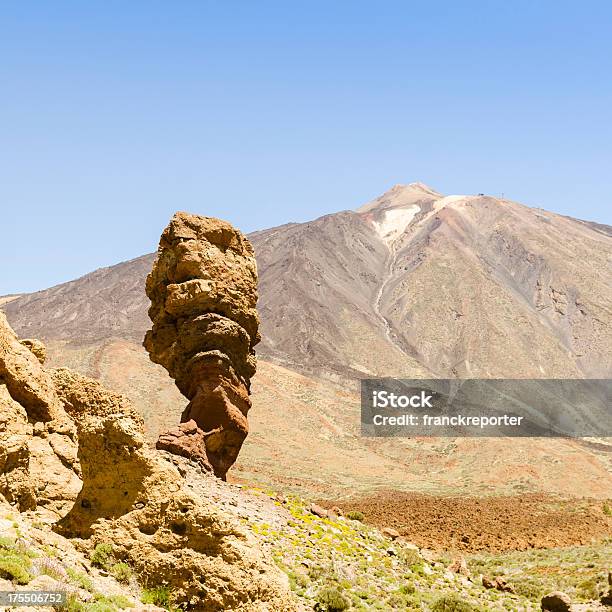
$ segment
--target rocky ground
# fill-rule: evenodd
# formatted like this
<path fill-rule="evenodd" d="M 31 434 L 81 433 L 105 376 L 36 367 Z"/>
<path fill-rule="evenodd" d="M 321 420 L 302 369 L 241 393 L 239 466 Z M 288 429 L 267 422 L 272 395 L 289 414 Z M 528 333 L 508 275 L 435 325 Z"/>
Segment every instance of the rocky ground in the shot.
<path fill-rule="evenodd" d="M 393 527 L 408 540 L 420 546 L 442 550 L 454 549 L 466 552 L 524 550 L 584 545 L 612 536 L 612 500 L 604 500 L 536 494 L 478 497 L 435 496 L 392 491 L 366 497 L 352 498 L 349 503 L 351 507 L 363 512 L 368 523 L 381 527 Z"/>
<path fill-rule="evenodd" d="M 214 504 L 220 512 L 240 522 L 254 535 L 263 550 L 286 576 L 295 600 L 295 610 L 404 610 L 473 612 L 495 610 L 521 611 L 540 610 L 541 597 L 559 589 L 572 599 L 574 611 L 605 610 L 597 601 L 607 586 L 607 571 L 612 563 L 612 540 L 603 539 L 586 546 L 492 553 L 483 551 L 464 555 L 459 551 L 436 551 L 416 545 L 390 528 L 379 529 L 363 522 L 364 516 L 352 507 L 327 509 L 297 497 L 223 482 L 203 472 L 195 463 L 161 452 L 162 457 L 183 476 L 185 490 Z M 123 609 L 176 609 L 176 594 L 170 585 L 148 586 L 141 581 L 130 564 L 117 560 L 114 553 L 122 547 L 111 537 L 101 539 L 95 548 L 86 551 L 79 544 L 54 533 L 50 524 L 2 505 L 0 516 L 0 574 L 4 576 L 0 589 L 36 590 L 44 588 L 66 590 L 71 594 L 67 610 L 83 612 L 112 612 Z"/>

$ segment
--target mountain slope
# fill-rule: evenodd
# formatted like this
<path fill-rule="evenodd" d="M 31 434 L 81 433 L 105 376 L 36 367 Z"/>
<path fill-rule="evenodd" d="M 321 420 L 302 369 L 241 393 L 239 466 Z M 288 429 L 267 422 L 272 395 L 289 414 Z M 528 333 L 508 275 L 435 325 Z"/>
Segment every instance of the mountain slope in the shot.
<path fill-rule="evenodd" d="M 302 370 L 354 379 L 363 375 L 493 377 L 608 377 L 612 371 L 612 240 L 606 228 L 486 196 L 443 196 L 420 183 L 397 186 L 357 211 L 345 211 L 300 224 L 291 224 L 251 234 L 258 261 L 263 342 L 259 348 L 260 355 Z M 144 280 L 154 256 L 149 255 L 91 273 L 75 281 L 15 299 L 3 306 L 12 323 L 21 335 L 84 344 L 114 337 L 140 341 L 149 325 Z"/>
<path fill-rule="evenodd" d="M 325 495 L 373 491 L 380 487 L 431 492 L 519 492 L 531 490 L 605 495 L 610 483 L 609 456 L 604 450 L 572 440 L 451 440 L 369 439 L 360 437 L 357 379 L 366 376 L 553 377 L 609 377 L 612 372 L 612 229 L 485 196 L 443 196 L 421 183 L 396 186 L 361 209 L 328 215 L 307 223 L 290 224 L 251 234 L 259 266 L 262 344 L 258 345 L 259 371 L 253 381 L 254 404 L 250 417 L 251 431 L 234 472 L 234 477 Z M 176 421 L 186 403 L 162 368 L 151 363 L 140 344 L 149 323 L 143 283 L 154 256 L 146 255 L 50 289 L 13 299 L 1 306 L 21 337 L 39 337 L 48 343 L 50 366 L 65 365 L 102 380 L 107 386 L 128 396 L 143 414 L 150 439 Z"/>

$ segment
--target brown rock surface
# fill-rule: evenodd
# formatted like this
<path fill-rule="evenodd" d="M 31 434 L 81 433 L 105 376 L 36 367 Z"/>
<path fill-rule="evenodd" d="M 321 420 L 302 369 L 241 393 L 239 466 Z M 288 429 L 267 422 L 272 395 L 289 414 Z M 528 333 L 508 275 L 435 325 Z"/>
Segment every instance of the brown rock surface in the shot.
<path fill-rule="evenodd" d="M 21 339 L 20 342 L 33 353 L 40 363 L 44 365 L 46 358 L 46 347 L 40 340 L 36 339 Z"/>
<path fill-rule="evenodd" d="M 601 501 L 539 494 L 525 494 L 510 496 L 492 496 L 485 498 L 466 496 L 437 496 L 395 491 L 382 491 L 363 498 L 352 498 L 343 502 L 366 515 L 365 521 L 381 529 L 391 524 L 407 540 L 419 546 L 433 550 L 450 549 L 464 552 L 522 550 L 582 545 L 609 537 L 612 520 L 601 511 Z M 329 505 L 333 500 L 320 500 Z"/>
<path fill-rule="evenodd" d="M 0 506 L 7 501 L 19 510 L 52 510 L 58 533 L 69 538 L 77 537 L 78 547 L 90 553 L 98 543 L 111 544 L 115 560 L 128 563 L 143 585 L 168 585 L 177 604 L 184 610 L 295 610 L 287 578 L 257 545 L 255 538 L 231 515 L 222 511 L 205 496 L 193 494 L 179 471 L 163 454 L 150 450 L 145 443 L 142 418 L 125 398 L 107 390 L 99 383 L 66 369 L 45 371 L 34 355 L 20 342 L 0 314 Z M 186 436 L 198 434 L 197 426 L 192 422 L 184 424 L 180 431 Z M 201 474 L 198 478 L 216 480 Z"/>
<path fill-rule="evenodd" d="M 185 435 L 175 431 L 162 434 L 157 447 L 201 461 L 202 452 L 194 449 L 195 435 L 203 441 L 205 454 L 216 475 L 223 478 L 234 462 L 248 432 L 247 413 L 251 406 L 250 379 L 255 372 L 254 346 L 259 340 L 257 310 L 257 270 L 253 250 L 247 239 L 229 224 L 220 220 L 180 212 L 175 214 L 161 238 L 157 258 L 147 279 L 146 290 L 151 302 L 149 313 L 154 326 L 146 335 L 144 345 L 153 361 L 165 367 L 181 392 L 190 400 L 181 418 L 181 422 L 195 421 L 202 434 Z"/>
<path fill-rule="evenodd" d="M 543 611 L 554 612 L 570 612 L 572 605 L 570 597 L 564 593 L 559 591 L 555 591 L 543 597 L 541 601 L 541 607 Z"/>
<path fill-rule="evenodd" d="M 0 313 L 0 494 L 20 510 L 44 508 L 58 515 L 75 499 L 80 486 L 75 426 L 63 409 L 54 387 L 50 374 L 43 369 L 39 360 L 26 346 L 19 341 L 2 313 Z M 42 343 L 36 341 L 37 352 L 44 351 Z"/>
<path fill-rule="evenodd" d="M 186 457 L 197 461 L 206 471 L 212 471 L 212 467 L 208 461 L 205 451 L 205 434 L 197 425 L 196 421 L 190 420 L 160 435 L 156 445 L 158 449 L 167 451 L 173 454 Z"/>

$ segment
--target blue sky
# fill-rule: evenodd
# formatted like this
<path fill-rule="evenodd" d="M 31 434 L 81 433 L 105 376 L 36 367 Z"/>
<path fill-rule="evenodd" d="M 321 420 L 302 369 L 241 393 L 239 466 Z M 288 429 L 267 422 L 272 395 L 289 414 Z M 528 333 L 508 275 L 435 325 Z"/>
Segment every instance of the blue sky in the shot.
<path fill-rule="evenodd" d="M 155 249 L 159 234 L 176 209 L 222 217 L 249 231 L 358 206 L 399 182 L 424 181 L 444 193 L 492 193 L 562 213 L 612 224 L 612 2 L 521 1 L 397 2 L 140 1 L 36 2 L 20 0 L 0 4 L 0 204 L 2 227 L 0 246 L 0 294 L 40 289 Z"/>

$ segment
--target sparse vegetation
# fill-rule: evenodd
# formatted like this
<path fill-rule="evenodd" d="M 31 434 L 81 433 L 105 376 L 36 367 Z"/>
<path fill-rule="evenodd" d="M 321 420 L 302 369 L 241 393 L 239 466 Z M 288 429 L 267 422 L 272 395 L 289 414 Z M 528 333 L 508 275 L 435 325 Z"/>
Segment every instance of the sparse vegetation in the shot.
<path fill-rule="evenodd" d="M 119 582 L 123 584 L 128 584 L 132 576 L 132 571 L 128 564 L 121 562 L 113 565 L 110 570 L 111 575 Z"/>
<path fill-rule="evenodd" d="M 292 590 L 309 607 L 325 610 L 334 603 L 337 594 L 350 605 L 346 610 L 403 610 L 437 612 L 513 612 L 518 609 L 528 612 L 539 610 L 541 595 L 554 590 L 562 590 L 578 601 L 594 600 L 595 584 L 601 585 L 612 556 L 610 547 L 605 543 L 590 547 L 578 547 L 566 549 L 535 549 L 496 554 L 486 553 L 465 555 L 473 580 L 448 571 L 448 567 L 455 557 L 454 553 L 430 554 L 426 560 L 417 548 L 400 540 L 391 543 L 375 527 L 343 517 L 331 518 L 314 516 L 309 510 L 309 502 L 291 496 L 284 505 L 293 517 L 283 525 L 274 524 L 267 517 L 259 522 L 249 522 L 249 527 L 258 534 L 278 565 L 288 576 Z M 515 588 L 515 593 L 483 588 L 479 578 L 480 574 L 502 577 Z"/>
<path fill-rule="evenodd" d="M 78 587 L 84 590 L 91 592 L 93 589 L 93 583 L 90 577 L 83 573 L 73 569 L 74 568 L 65 568 L 71 582 Z"/>
<path fill-rule="evenodd" d="M 171 591 L 169 587 L 165 586 L 157 586 L 150 588 L 144 588 L 141 597 L 141 602 L 145 604 L 153 604 L 167 609 L 171 609 Z"/>
<path fill-rule="evenodd" d="M 93 553 L 91 555 L 90 560 L 93 566 L 108 570 L 111 562 L 112 558 L 113 549 L 112 544 L 106 543 L 100 543 L 95 546 Z"/>
<path fill-rule="evenodd" d="M 466 601 L 460 596 L 456 594 L 445 594 L 435 600 L 431 606 L 431 612 L 477 612 L 481 609 L 474 606 Z"/>
<path fill-rule="evenodd" d="M 359 511 L 354 510 L 346 513 L 346 518 L 351 519 L 349 520 L 363 521 L 365 517 L 363 513 Z"/>
<path fill-rule="evenodd" d="M 317 602 L 323 606 L 322 609 L 328 612 L 340 612 L 348 609 L 351 605 L 350 601 L 346 598 L 338 588 L 332 587 L 324 587 L 317 595 Z"/>
<path fill-rule="evenodd" d="M 16 541 L 4 536 L 0 542 L 0 578 L 11 580 L 23 585 L 28 584 L 32 577 L 29 571 L 32 563 L 30 558 L 26 552 L 22 552 L 16 545 Z"/>

